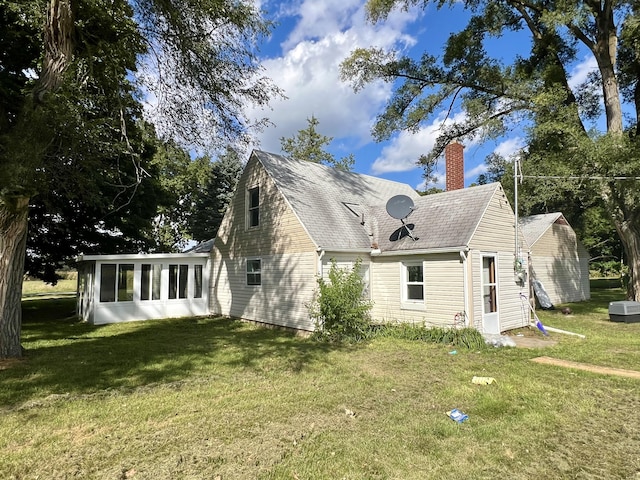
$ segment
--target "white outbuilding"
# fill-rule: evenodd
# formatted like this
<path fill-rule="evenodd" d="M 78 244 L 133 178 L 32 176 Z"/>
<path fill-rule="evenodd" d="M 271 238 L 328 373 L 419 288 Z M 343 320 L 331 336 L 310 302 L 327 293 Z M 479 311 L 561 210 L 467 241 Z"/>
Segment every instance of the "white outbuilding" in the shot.
<path fill-rule="evenodd" d="M 530 259 L 532 279 L 541 283 L 553 305 L 558 304 L 588 300 L 590 296 L 589 271 L 589 254 L 562 213 L 557 212 L 520 218 L 521 229 L 530 248 Z"/>

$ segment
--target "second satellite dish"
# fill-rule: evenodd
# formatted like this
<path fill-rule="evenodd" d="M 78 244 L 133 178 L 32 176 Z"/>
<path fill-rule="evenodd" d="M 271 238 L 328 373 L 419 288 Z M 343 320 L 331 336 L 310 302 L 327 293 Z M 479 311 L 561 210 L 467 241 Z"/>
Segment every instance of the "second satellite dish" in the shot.
<path fill-rule="evenodd" d="M 389 215 L 394 218 L 402 220 L 407 217 L 413 212 L 414 208 L 414 204 L 413 200 L 409 197 L 405 195 L 396 195 L 388 200 L 386 206 L 386 210 Z"/>

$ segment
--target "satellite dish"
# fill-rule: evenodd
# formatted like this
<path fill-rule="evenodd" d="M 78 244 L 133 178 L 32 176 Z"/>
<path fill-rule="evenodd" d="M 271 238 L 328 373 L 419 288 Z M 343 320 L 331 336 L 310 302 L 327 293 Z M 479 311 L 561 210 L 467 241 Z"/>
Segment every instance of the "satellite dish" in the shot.
<path fill-rule="evenodd" d="M 414 241 L 419 239 L 413 235 L 412 231 L 414 227 L 414 224 L 406 224 L 405 220 L 414 210 L 414 203 L 412 199 L 405 195 L 397 195 L 387 200 L 386 209 L 387 213 L 393 218 L 398 219 L 402 222 L 402 227 L 395 231 L 390 238 L 391 241 L 396 241 L 408 235 Z"/>
<path fill-rule="evenodd" d="M 414 208 L 414 204 L 413 200 L 409 197 L 405 195 L 396 195 L 388 200 L 386 206 L 386 210 L 389 215 L 394 218 L 402 220 L 407 217 L 413 212 Z"/>

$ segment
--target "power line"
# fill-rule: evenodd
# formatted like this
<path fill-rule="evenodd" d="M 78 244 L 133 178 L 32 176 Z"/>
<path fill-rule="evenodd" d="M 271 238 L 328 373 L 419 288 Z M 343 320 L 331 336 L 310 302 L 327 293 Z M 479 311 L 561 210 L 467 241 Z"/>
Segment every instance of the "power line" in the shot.
<path fill-rule="evenodd" d="M 517 175 L 521 178 L 536 179 L 557 179 L 566 180 L 564 179 L 573 180 L 640 180 L 640 176 L 575 176 L 571 175 L 567 176 L 558 176 L 536 175 Z"/>

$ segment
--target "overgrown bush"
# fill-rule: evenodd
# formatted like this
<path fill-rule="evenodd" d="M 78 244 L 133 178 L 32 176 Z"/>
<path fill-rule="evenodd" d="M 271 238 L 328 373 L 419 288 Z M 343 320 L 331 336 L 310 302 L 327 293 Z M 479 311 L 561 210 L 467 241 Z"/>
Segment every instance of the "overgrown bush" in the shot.
<path fill-rule="evenodd" d="M 360 341 L 368 337 L 371 332 L 371 319 L 370 312 L 372 305 L 364 296 L 365 284 L 360 272 L 361 260 L 357 260 L 351 269 L 347 268 L 339 268 L 333 259 L 328 276 L 328 281 L 323 278 L 318 278 L 318 288 L 314 299 L 310 307 L 310 316 L 316 321 L 316 330 L 314 336 L 319 339 L 331 341 Z"/>

